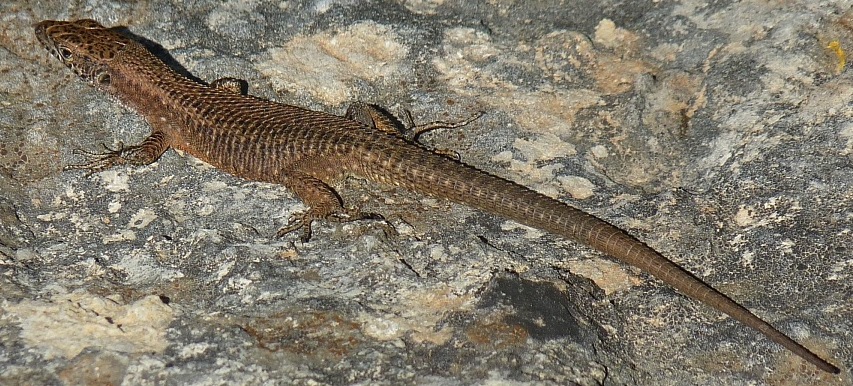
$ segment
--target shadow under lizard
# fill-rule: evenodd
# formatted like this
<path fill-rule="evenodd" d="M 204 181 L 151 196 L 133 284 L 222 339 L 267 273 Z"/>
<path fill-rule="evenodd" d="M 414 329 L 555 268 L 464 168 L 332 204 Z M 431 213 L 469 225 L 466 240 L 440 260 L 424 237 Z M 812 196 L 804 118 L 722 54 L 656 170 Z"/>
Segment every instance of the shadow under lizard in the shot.
<path fill-rule="evenodd" d="M 309 208 L 291 221 L 278 235 L 301 229 L 303 240 L 309 237 L 313 220 L 351 221 L 370 217 L 356 209 L 346 208 L 338 195 L 330 186 L 344 177 L 351 175 L 454 201 L 583 243 L 623 262 L 637 267 L 693 298 L 733 317 L 825 371 L 838 374 L 840 370 L 632 236 L 600 219 L 513 182 L 487 173 L 416 145 L 402 137 L 379 116 L 368 110 L 366 114 L 353 110 L 344 117 L 274 102 L 243 94 L 237 80 L 225 78 L 206 85 L 191 80 L 174 71 L 137 42 L 92 20 L 42 21 L 35 26 L 36 37 L 52 54 L 90 84 L 120 100 L 142 115 L 153 129 L 151 135 L 139 144 L 96 155 L 89 163 L 72 167 L 97 172 L 122 164 L 142 165 L 154 162 L 169 148 L 182 150 L 222 170 L 245 179 L 280 184 L 294 192 Z"/>

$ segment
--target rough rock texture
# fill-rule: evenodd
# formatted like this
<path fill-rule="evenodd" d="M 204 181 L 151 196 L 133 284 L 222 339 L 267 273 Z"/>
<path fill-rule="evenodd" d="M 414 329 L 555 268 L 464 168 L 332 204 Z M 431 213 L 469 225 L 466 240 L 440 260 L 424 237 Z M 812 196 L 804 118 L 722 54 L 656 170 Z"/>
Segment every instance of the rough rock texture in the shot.
<path fill-rule="evenodd" d="M 851 384 L 853 345 L 853 76 L 846 63 L 846 52 L 853 50 L 853 14 L 850 1 L 491 1 L 148 1 L 39 2 L 14 0 L 0 4 L 0 356 L 0 384 L 489 384 L 800 385 Z M 59 169 L 81 159 L 72 151 L 141 140 L 149 130 L 142 119 L 78 80 L 39 46 L 30 26 L 39 20 L 93 18 L 107 25 L 125 25 L 172 64 L 205 81 L 227 76 L 248 79 L 251 94 L 341 114 L 349 101 L 360 100 L 412 112 L 417 122 L 461 119 L 480 109 L 488 113 L 469 127 L 426 134 L 427 145 L 458 152 L 464 161 L 577 205 L 628 230 L 844 369 L 840 377 L 824 374 L 766 339 L 646 276 L 573 243 L 441 200 L 349 179 L 338 188 L 348 203 L 385 214 L 396 232 L 376 223 L 318 226 L 310 243 L 271 237 L 301 205 L 282 187 L 239 180 L 172 151 L 150 167 L 114 169 L 91 177 Z"/>

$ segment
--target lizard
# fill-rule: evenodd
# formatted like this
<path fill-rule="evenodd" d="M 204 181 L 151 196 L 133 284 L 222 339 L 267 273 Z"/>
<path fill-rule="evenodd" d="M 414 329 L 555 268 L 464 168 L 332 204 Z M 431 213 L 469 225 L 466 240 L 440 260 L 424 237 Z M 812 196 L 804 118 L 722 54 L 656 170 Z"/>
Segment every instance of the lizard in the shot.
<path fill-rule="evenodd" d="M 271 101 L 244 93 L 239 80 L 227 77 L 205 85 L 178 73 L 117 27 L 107 28 L 90 18 L 74 21 L 43 21 L 35 25 L 35 36 L 50 53 L 90 85 L 114 97 L 143 116 L 152 129 L 151 134 L 139 144 L 88 154 L 90 162 L 66 167 L 97 172 L 121 165 L 143 165 L 153 163 L 169 148 L 183 151 L 221 170 L 244 179 L 284 185 L 306 204 L 307 209 L 293 217 L 276 235 L 280 236 L 301 229 L 303 241 L 310 237 L 314 221 L 348 222 L 379 216 L 346 206 L 332 186 L 347 176 L 357 176 L 376 183 L 391 185 L 456 202 L 582 243 L 622 262 L 634 266 L 694 299 L 724 313 L 755 330 L 826 372 L 837 374 L 840 370 L 750 311 L 620 228 L 572 206 L 523 186 L 430 150 L 404 137 L 373 109 L 356 108 L 341 116 Z"/>

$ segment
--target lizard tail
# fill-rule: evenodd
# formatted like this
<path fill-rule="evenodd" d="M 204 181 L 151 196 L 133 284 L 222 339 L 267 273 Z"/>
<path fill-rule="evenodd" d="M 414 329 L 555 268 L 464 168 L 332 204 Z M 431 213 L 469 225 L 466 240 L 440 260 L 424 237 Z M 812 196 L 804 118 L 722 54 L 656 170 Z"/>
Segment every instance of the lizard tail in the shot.
<path fill-rule="evenodd" d="M 430 154 L 420 157 L 408 155 L 392 162 L 398 174 L 392 181 L 396 184 L 415 191 L 449 199 L 491 213 L 585 244 L 623 262 L 637 267 L 682 292 L 732 317 L 745 325 L 757 330 L 775 342 L 827 372 L 837 374 L 840 370 L 755 315 L 747 309 L 705 283 L 642 242 L 609 223 L 575 208 L 515 183 L 450 159 Z"/>

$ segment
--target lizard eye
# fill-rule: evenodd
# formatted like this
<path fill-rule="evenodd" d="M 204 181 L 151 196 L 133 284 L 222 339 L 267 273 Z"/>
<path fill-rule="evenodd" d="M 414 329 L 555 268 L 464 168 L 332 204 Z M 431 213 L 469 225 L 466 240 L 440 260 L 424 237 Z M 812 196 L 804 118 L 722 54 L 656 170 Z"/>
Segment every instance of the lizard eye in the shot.
<path fill-rule="evenodd" d="M 72 59 L 72 51 L 67 48 L 63 47 L 59 47 L 57 51 L 58 54 L 62 60 L 67 61 Z"/>

